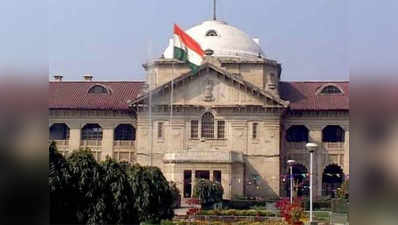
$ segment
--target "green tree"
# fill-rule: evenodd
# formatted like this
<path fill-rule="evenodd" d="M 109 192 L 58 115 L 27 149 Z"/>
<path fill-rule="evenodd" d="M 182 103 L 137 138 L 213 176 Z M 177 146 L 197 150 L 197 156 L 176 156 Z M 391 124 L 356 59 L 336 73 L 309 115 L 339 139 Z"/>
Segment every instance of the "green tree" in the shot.
<path fill-rule="evenodd" d="M 206 179 L 197 179 L 194 188 L 193 196 L 199 199 L 203 207 L 206 208 L 210 206 L 215 203 L 220 202 L 222 201 L 222 197 L 224 192 L 222 185 L 218 182 L 214 182 Z"/>
<path fill-rule="evenodd" d="M 134 196 L 131 188 L 129 184 L 127 175 L 123 169 L 120 164 L 108 157 L 105 161 L 101 163 L 104 173 L 102 177 L 102 181 L 103 185 L 102 190 L 102 196 L 100 199 L 104 201 L 105 206 L 104 217 L 106 224 L 128 224 L 136 218 L 136 215 L 134 207 Z"/>
<path fill-rule="evenodd" d="M 74 204 L 73 200 L 75 194 L 70 184 L 70 180 L 71 178 L 69 169 L 68 164 L 63 155 L 57 151 L 55 142 L 52 142 L 49 147 L 49 178 L 50 204 L 50 224 L 71 224 L 77 222 L 73 218 L 73 214 Z"/>
<path fill-rule="evenodd" d="M 173 201 L 173 194 L 168 183 L 159 168 L 153 167 L 143 167 L 136 165 L 128 169 L 129 182 L 135 197 L 135 202 L 134 204 L 138 214 L 138 220 L 141 222 L 158 223 L 164 219 L 170 219 L 175 215 L 172 209 Z"/>
<path fill-rule="evenodd" d="M 348 199 L 349 197 L 349 180 L 347 180 L 343 182 L 339 188 L 338 187 L 336 191 L 337 197 L 337 198 L 342 199 Z"/>
<path fill-rule="evenodd" d="M 103 168 L 97 163 L 89 149 L 81 149 L 81 150 L 73 152 L 67 160 L 69 164 L 69 169 L 71 176 L 71 184 L 76 193 L 74 201 L 75 201 L 75 218 L 78 224 L 107 224 L 104 216 L 106 208 L 102 193 L 105 186 L 101 177 L 105 174 Z"/>
<path fill-rule="evenodd" d="M 173 203 L 172 208 L 178 208 L 180 205 L 181 197 L 179 189 L 177 187 L 176 183 L 172 181 L 170 181 L 169 184 L 170 189 L 172 193 L 173 199 Z"/>

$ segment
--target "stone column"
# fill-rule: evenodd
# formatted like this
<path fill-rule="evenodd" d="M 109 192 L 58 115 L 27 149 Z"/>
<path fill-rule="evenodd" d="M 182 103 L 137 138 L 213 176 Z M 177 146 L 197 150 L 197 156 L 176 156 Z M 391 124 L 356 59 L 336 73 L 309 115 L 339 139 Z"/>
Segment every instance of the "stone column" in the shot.
<path fill-rule="evenodd" d="M 318 144 L 318 149 L 314 152 L 313 159 L 313 195 L 315 198 L 321 196 L 322 192 L 322 167 L 321 163 L 322 161 L 322 157 L 324 157 L 324 149 L 322 143 L 322 127 L 318 126 L 312 126 L 309 131 L 309 140 L 310 142 Z M 308 165 L 309 165 L 309 157 L 310 159 L 309 152 L 308 154 Z M 308 170 L 310 170 L 309 166 L 308 167 Z"/>
<path fill-rule="evenodd" d="M 195 177 L 196 172 L 193 168 L 191 171 L 192 171 L 191 174 L 191 197 L 193 196 L 194 188 L 196 182 L 196 178 Z"/>
<path fill-rule="evenodd" d="M 102 146 L 101 159 L 104 160 L 106 159 L 106 156 L 111 156 L 109 157 L 113 158 L 113 144 L 114 134 L 114 130 L 113 126 L 109 126 L 103 126 L 103 133 Z"/>
<path fill-rule="evenodd" d="M 225 170 L 221 170 L 221 183 L 224 189 L 224 193 L 223 198 L 226 199 L 231 199 L 231 165 L 228 165 L 227 169 Z"/>
<path fill-rule="evenodd" d="M 344 173 L 345 175 L 349 175 L 349 157 L 349 139 L 350 137 L 349 132 L 350 134 L 349 129 L 345 129 L 345 135 L 344 152 L 344 160 L 343 167 Z"/>
<path fill-rule="evenodd" d="M 81 130 L 80 127 L 71 127 L 70 130 L 70 141 L 69 150 L 70 152 L 76 150 L 78 150 L 80 147 L 81 134 Z"/>

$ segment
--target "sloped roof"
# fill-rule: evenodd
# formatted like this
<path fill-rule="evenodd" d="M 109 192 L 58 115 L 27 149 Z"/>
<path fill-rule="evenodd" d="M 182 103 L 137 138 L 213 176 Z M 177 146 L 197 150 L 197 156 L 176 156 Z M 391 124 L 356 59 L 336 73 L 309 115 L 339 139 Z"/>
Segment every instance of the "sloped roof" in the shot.
<path fill-rule="evenodd" d="M 48 95 L 49 95 L 48 104 L 49 109 L 92 109 L 115 110 L 128 110 L 127 100 L 134 100 L 141 91 L 144 85 L 144 82 L 117 81 L 113 82 L 107 81 L 72 81 L 74 82 L 66 81 L 49 82 L 49 86 Z M 88 93 L 88 90 L 95 85 L 102 85 L 108 90 L 108 94 L 92 94 Z"/>
<path fill-rule="evenodd" d="M 293 110 L 349 110 L 349 81 L 322 81 L 318 82 L 306 81 L 295 81 L 291 82 L 280 82 L 280 96 L 282 99 L 290 101 L 289 109 Z M 329 84 L 335 85 L 339 87 L 343 90 L 343 94 L 333 94 L 331 95 L 317 94 L 317 92 L 320 88 L 328 85 Z"/>
<path fill-rule="evenodd" d="M 59 82 L 49 82 L 48 96 L 49 94 L 48 105 L 49 109 L 91 109 L 114 110 L 128 110 L 128 100 L 136 101 L 142 97 L 138 98 L 138 94 L 142 92 L 145 82 L 141 81 L 111 81 L 63 81 Z M 319 82 L 303 81 L 282 81 L 279 86 L 281 99 L 291 102 L 288 107 L 292 110 L 349 110 L 349 81 L 338 82 L 330 81 Z M 344 93 L 340 95 L 327 95 L 317 94 L 318 89 L 328 84 L 332 84 L 336 85 L 342 89 Z M 102 85 L 110 91 L 109 95 L 101 94 L 89 94 L 88 90 L 96 84 Z"/>

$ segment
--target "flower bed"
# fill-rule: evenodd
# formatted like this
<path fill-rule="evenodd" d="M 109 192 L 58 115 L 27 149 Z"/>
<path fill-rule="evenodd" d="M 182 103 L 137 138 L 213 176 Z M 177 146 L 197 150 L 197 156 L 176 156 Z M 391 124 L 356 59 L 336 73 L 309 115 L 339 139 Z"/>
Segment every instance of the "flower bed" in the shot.
<path fill-rule="evenodd" d="M 282 221 L 262 221 L 260 222 L 246 221 L 232 222 L 216 221 L 175 221 L 171 222 L 169 221 L 165 221 L 160 224 L 162 225 L 288 225 L 286 222 Z"/>
<path fill-rule="evenodd" d="M 230 209 L 228 210 L 202 210 L 196 215 L 203 215 L 226 216 L 250 216 L 273 217 L 278 217 L 280 213 L 264 210 L 257 210 L 253 209 L 247 210 L 240 210 Z"/>

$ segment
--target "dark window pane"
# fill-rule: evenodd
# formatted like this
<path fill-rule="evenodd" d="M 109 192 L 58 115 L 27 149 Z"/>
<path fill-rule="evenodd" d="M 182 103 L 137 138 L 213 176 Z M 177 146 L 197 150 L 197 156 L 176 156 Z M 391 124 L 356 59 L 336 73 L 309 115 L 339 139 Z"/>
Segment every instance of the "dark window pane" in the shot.
<path fill-rule="evenodd" d="M 252 130 L 252 138 L 255 139 L 257 138 L 257 130 L 258 124 L 257 123 L 253 123 Z"/>
<path fill-rule="evenodd" d="M 341 93 L 340 89 L 336 88 L 338 87 L 332 86 L 328 86 L 324 88 L 323 88 L 321 92 L 323 94 L 339 94 Z"/>
<path fill-rule="evenodd" d="M 225 121 L 218 121 L 217 124 L 217 136 L 220 140 L 221 139 L 225 138 Z"/>
<path fill-rule="evenodd" d="M 221 171 L 216 170 L 214 171 L 213 172 L 213 180 L 218 182 L 221 183 Z"/>
<path fill-rule="evenodd" d="M 198 120 L 192 120 L 191 123 L 191 138 L 198 138 Z"/>
<path fill-rule="evenodd" d="M 62 123 L 55 123 L 57 124 L 53 124 L 50 128 L 49 135 L 49 139 L 52 140 L 65 140 L 69 139 L 69 128 L 66 124 Z"/>
<path fill-rule="evenodd" d="M 202 124 L 201 136 L 204 138 L 214 138 L 214 117 L 210 112 L 206 112 L 202 117 L 201 126 Z"/>
<path fill-rule="evenodd" d="M 289 142 L 308 142 L 308 130 L 305 126 L 301 125 L 294 125 L 289 128 L 286 133 L 286 140 Z"/>
<path fill-rule="evenodd" d="M 81 135 L 81 139 L 84 140 L 102 140 L 103 132 L 102 133 L 102 128 L 97 124 L 87 124 L 82 128 Z"/>
<path fill-rule="evenodd" d="M 132 125 L 128 124 L 122 124 L 118 126 L 117 127 L 114 132 L 114 140 L 135 140 L 135 136 L 136 132 L 134 127 Z"/>
<path fill-rule="evenodd" d="M 335 125 L 328 125 L 330 126 L 325 127 L 322 132 L 322 141 L 325 142 L 344 142 L 344 137 L 345 133 L 343 129 L 339 126 Z"/>
<path fill-rule="evenodd" d="M 104 94 L 108 93 L 106 88 L 102 86 L 98 85 L 96 85 L 91 88 L 90 89 L 88 92 L 88 93 L 97 94 Z"/>
<path fill-rule="evenodd" d="M 158 125 L 158 138 L 163 138 L 163 122 L 159 122 Z"/>

